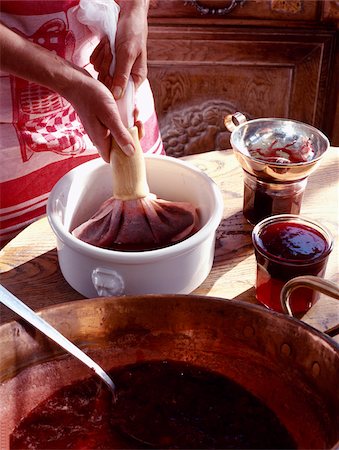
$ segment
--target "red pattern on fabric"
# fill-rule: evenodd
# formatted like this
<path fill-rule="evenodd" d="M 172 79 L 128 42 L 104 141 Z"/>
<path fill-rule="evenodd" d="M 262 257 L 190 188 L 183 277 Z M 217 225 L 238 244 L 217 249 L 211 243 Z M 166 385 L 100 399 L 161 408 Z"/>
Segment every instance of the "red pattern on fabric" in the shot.
<path fill-rule="evenodd" d="M 160 132 L 156 113 L 154 112 L 148 120 L 144 124 L 145 135 L 143 137 L 140 141 L 141 146 L 144 152 L 145 151 L 155 145 L 160 135 Z M 159 146 L 162 150 L 156 151 L 159 149 L 153 149 L 155 153 L 160 153 L 165 154 L 162 141 L 160 138 Z"/>
<path fill-rule="evenodd" d="M 63 155 L 72 155 L 81 153 L 85 150 L 86 146 L 84 139 L 85 131 L 72 106 L 68 105 L 65 109 L 51 114 L 30 120 L 25 121 L 19 120 L 15 125 L 18 134 L 21 138 L 21 149 L 23 161 L 27 160 L 31 157 L 33 152 L 53 151 L 55 153 Z"/>
<path fill-rule="evenodd" d="M 0 193 L 0 201 L 2 208 L 5 208 L 13 206 L 13 198 L 17 199 L 19 204 L 49 192 L 58 180 L 69 171 L 78 165 L 98 157 L 98 155 L 89 155 L 84 157 L 70 158 L 55 162 L 25 176 L 2 183 Z"/>
<path fill-rule="evenodd" d="M 34 152 L 52 151 L 58 154 L 66 155 L 72 155 L 83 152 L 86 147 L 83 137 L 85 132 L 72 107 L 56 93 L 42 86 L 16 77 L 10 76 L 11 84 L 14 120 L 20 146 L 23 162 L 28 161 Z M 73 32 L 68 29 L 67 23 L 59 18 L 54 18 L 46 22 L 30 35 L 23 36 L 29 40 L 57 54 L 62 58 L 71 59 L 75 48 L 75 38 Z M 19 30 L 13 29 L 19 34 L 23 35 Z"/>
<path fill-rule="evenodd" d="M 33 16 L 43 14 L 50 14 L 58 12 L 67 10 L 69 8 L 78 4 L 80 0 L 36 0 L 32 1 L 22 0 L 0 0 L 0 11 L 10 14 L 17 14 L 29 16 Z"/>
<path fill-rule="evenodd" d="M 24 223 L 28 221 L 32 222 L 38 217 L 40 217 L 46 214 L 46 204 L 44 204 L 44 205 L 36 209 L 27 212 L 20 215 L 20 223 Z M 1 224 L 0 230 L 3 229 L 9 228 L 9 227 L 17 225 L 17 217 L 14 217 L 14 218 L 7 220 L 2 221 Z M 6 235 L 10 235 L 14 232 L 10 231 L 2 235 L 6 238 Z"/>

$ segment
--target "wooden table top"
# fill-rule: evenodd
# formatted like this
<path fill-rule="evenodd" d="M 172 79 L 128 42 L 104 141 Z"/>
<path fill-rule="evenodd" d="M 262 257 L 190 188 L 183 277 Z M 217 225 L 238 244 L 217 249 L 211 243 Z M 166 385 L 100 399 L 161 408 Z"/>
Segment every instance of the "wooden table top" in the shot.
<path fill-rule="evenodd" d="M 192 163 L 208 174 L 219 185 L 224 197 L 224 214 L 223 219 L 217 231 L 216 250 L 214 264 L 210 274 L 200 287 L 192 293 L 195 294 L 241 300 L 256 303 L 254 286 L 256 274 L 256 264 L 251 239 L 252 226 L 245 221 L 242 212 L 243 190 L 243 179 L 242 170 L 231 150 L 209 152 L 182 158 Z M 63 277 L 59 268 L 56 247 L 56 239 L 45 217 L 29 226 L 5 246 L 0 253 L 0 281 L 5 287 L 35 310 L 55 304 L 85 298 L 69 286 Z M 339 148 L 331 147 L 316 170 L 309 178 L 302 205 L 301 215 L 317 220 L 326 226 L 334 236 L 334 248 L 329 260 L 325 278 L 339 283 L 338 259 L 339 245 L 338 215 L 339 209 L 338 175 L 339 171 Z M 339 301 L 323 296 L 301 320 L 322 331 L 339 324 Z M 1 304 L 0 313 L 0 324 L 16 318 L 15 314 Z"/>

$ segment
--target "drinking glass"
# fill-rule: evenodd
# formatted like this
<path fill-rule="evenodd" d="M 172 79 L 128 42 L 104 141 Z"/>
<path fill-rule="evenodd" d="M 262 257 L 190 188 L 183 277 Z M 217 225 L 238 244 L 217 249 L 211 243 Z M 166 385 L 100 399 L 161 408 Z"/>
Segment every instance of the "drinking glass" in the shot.
<path fill-rule="evenodd" d="M 254 228 L 252 234 L 252 240 L 254 247 L 257 265 L 256 290 L 256 296 L 258 301 L 267 307 L 279 312 L 283 312 L 280 301 L 281 289 L 287 281 L 298 276 L 311 275 L 324 278 L 328 258 L 333 248 L 333 237 L 325 227 L 317 222 L 297 215 L 283 214 L 267 218 L 259 222 Z M 317 292 L 308 288 L 302 287 L 291 294 L 290 303 L 293 314 L 298 317 L 302 316 L 315 303 L 319 296 Z"/>

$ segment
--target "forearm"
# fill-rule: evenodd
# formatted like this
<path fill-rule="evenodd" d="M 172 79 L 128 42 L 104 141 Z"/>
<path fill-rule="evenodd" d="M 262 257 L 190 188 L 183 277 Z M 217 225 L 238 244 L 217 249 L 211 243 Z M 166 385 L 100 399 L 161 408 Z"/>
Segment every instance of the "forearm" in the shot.
<path fill-rule="evenodd" d="M 149 7 L 150 1 L 151 0 L 115 0 L 118 5 L 119 5 L 121 9 L 125 9 L 130 10 L 135 8 L 139 8 L 144 10 L 147 15 Z"/>
<path fill-rule="evenodd" d="M 78 114 L 87 133 L 103 158 L 108 162 L 111 146 L 111 134 L 122 150 L 127 154 L 133 153 L 134 149 L 132 137 L 122 123 L 116 103 L 111 93 L 105 85 L 90 76 L 85 70 L 58 56 L 54 53 L 21 37 L 0 23 L 0 35 L 1 69 L 21 78 L 31 81 L 46 87 L 58 93 L 71 103 Z"/>
<path fill-rule="evenodd" d="M 1 70 L 11 74 L 47 87 L 63 96 L 67 96 L 67 92 L 71 84 L 78 82 L 86 75 L 86 72 L 52 52 L 38 45 L 33 43 L 17 34 L 0 23 L 0 32 Z"/>
<path fill-rule="evenodd" d="M 134 25 L 143 23 L 147 29 L 147 19 L 149 7 L 150 0 L 116 0 L 120 7 L 120 20 L 125 18 L 129 18 L 129 23 L 136 24 Z"/>

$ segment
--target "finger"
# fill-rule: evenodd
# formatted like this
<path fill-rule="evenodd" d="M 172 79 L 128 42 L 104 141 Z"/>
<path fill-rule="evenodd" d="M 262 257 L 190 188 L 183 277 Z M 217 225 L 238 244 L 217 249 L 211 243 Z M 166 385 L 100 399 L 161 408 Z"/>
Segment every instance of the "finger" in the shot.
<path fill-rule="evenodd" d="M 136 120 L 135 125 L 138 129 L 138 135 L 140 141 L 143 137 L 144 137 L 145 133 L 144 125 L 142 121 L 137 121 Z"/>
<path fill-rule="evenodd" d="M 111 137 L 110 132 L 107 128 L 98 121 L 92 121 L 92 123 L 86 126 L 85 122 L 84 126 L 89 137 L 96 148 L 98 152 L 105 162 L 110 162 L 110 157 Z"/>
<path fill-rule="evenodd" d="M 133 56 L 131 55 L 131 51 L 124 46 L 123 48 L 121 47 L 116 53 L 116 65 L 113 77 L 113 95 L 116 100 L 120 99 L 125 91 L 130 74 L 133 62 Z"/>
<path fill-rule="evenodd" d="M 112 60 L 112 55 L 109 41 L 107 37 L 104 37 L 100 42 L 93 53 L 91 59 L 94 68 L 98 73 L 98 80 L 105 84 L 106 84 L 106 78 L 109 73 L 110 68 Z"/>
<path fill-rule="evenodd" d="M 136 60 L 131 70 L 131 75 L 133 79 L 136 89 L 140 86 L 147 77 L 147 63 L 146 59 L 144 55 L 140 55 Z"/>
<path fill-rule="evenodd" d="M 98 54 L 99 56 L 100 51 L 99 46 L 100 48 L 100 42 L 97 47 L 94 50 L 90 56 L 90 63 L 94 66 L 96 66 L 97 62 Z"/>
<path fill-rule="evenodd" d="M 111 141 L 112 136 L 117 144 L 126 155 L 132 155 L 135 151 L 133 140 L 131 135 L 122 123 L 117 105 L 113 97 L 108 89 L 104 85 L 93 79 L 93 83 L 96 88 L 93 92 L 94 96 L 90 97 L 90 108 L 87 102 L 82 103 L 82 96 L 77 109 L 81 121 L 85 129 L 91 140 L 96 147 L 99 153 L 106 162 L 110 161 Z"/>
<path fill-rule="evenodd" d="M 100 49 L 100 51 L 96 56 L 96 58 L 94 62 L 92 63 L 94 68 L 99 75 L 100 77 L 101 73 L 101 68 L 104 57 L 104 47 L 103 45 Z"/>
<path fill-rule="evenodd" d="M 120 148 L 127 156 L 131 156 L 135 153 L 135 149 L 133 141 L 131 136 L 127 129 L 124 127 L 122 123 L 121 122 L 122 128 L 117 129 L 115 126 L 115 130 L 111 130 L 112 136 L 117 144 Z"/>
<path fill-rule="evenodd" d="M 99 56 L 105 43 L 106 38 L 102 38 L 99 43 L 95 48 L 92 53 L 90 57 L 90 63 L 94 65 L 92 66 L 96 65 L 98 56 Z"/>
<path fill-rule="evenodd" d="M 100 69 L 100 72 L 104 80 L 106 79 L 107 75 L 111 75 L 110 74 L 109 72 L 112 61 L 112 55 L 109 42 L 108 42 L 104 45 L 103 52 L 103 58 Z"/>
<path fill-rule="evenodd" d="M 139 139 L 141 139 L 143 138 L 145 134 L 144 125 L 142 121 L 138 120 L 139 112 L 139 110 L 137 106 L 135 106 L 133 113 L 134 120 L 134 124 L 138 129 L 138 135 Z"/>
<path fill-rule="evenodd" d="M 96 126 L 91 130 L 88 133 L 93 143 L 101 156 L 106 162 L 110 162 L 111 144 L 112 136 L 116 143 L 121 150 L 128 156 L 132 156 L 135 151 L 134 145 L 131 136 L 121 123 L 121 128 L 117 128 L 116 123 L 113 130 L 109 130 L 107 127 L 100 124 L 102 126 Z"/>
<path fill-rule="evenodd" d="M 135 150 L 133 139 L 121 120 L 120 116 L 119 111 L 115 102 L 108 108 L 108 115 L 103 119 L 103 123 L 111 132 L 112 136 L 117 144 L 126 155 L 130 156 L 134 154 Z"/>
<path fill-rule="evenodd" d="M 138 107 L 135 105 L 133 113 L 134 121 L 135 122 L 139 121 L 138 120 L 139 112 L 140 112 Z"/>
<path fill-rule="evenodd" d="M 93 116 L 83 118 L 82 121 L 84 127 L 93 144 L 97 148 L 98 152 L 105 162 L 110 162 L 111 144 L 112 137 L 123 152 L 128 156 L 134 154 L 135 150 L 132 138 L 130 134 L 124 126 L 120 119 L 117 111 L 111 111 L 103 121 Z"/>
<path fill-rule="evenodd" d="M 104 78 L 104 83 L 107 88 L 112 92 L 113 88 L 113 80 L 111 76 L 110 75 L 106 75 L 105 80 Z"/>

